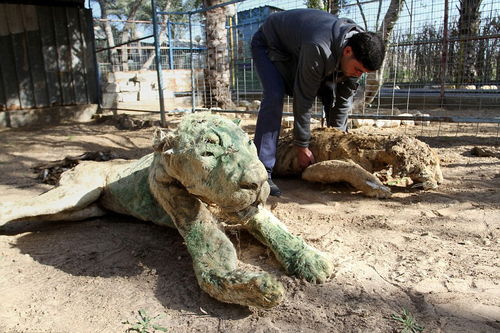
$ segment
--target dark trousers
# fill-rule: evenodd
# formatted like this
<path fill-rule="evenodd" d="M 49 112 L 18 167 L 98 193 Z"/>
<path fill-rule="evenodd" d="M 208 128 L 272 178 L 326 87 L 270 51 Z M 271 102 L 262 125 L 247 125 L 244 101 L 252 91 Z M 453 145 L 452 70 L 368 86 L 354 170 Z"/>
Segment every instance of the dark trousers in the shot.
<path fill-rule="evenodd" d="M 263 88 L 263 94 L 257 120 L 254 141 L 257 148 L 259 158 L 270 174 L 276 161 L 276 155 L 277 143 L 279 136 L 283 111 L 283 102 L 285 94 L 285 85 L 282 77 L 278 70 L 268 56 L 267 51 L 267 44 L 261 31 L 258 31 L 254 36 L 251 43 L 251 50 L 256 70 Z"/>

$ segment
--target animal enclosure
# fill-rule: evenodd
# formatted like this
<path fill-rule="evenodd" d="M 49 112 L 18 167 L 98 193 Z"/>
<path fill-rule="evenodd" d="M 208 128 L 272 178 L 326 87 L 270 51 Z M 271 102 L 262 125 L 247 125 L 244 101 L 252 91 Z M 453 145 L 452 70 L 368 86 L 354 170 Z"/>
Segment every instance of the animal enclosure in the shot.
<path fill-rule="evenodd" d="M 500 1 L 494 0 L 460 2 L 456 0 L 438 1 L 406 0 L 397 12 L 398 18 L 393 20 L 394 26 L 389 38 L 387 55 L 382 77 L 366 75 L 361 78 L 352 118 L 392 119 L 401 120 L 400 113 L 414 116 L 427 115 L 429 120 L 438 123 L 437 135 L 453 134 L 457 126 L 469 126 L 471 134 L 498 137 L 500 93 Z M 200 10 L 177 15 L 159 15 L 159 47 L 161 54 L 160 63 L 163 69 L 186 69 L 192 72 L 189 91 L 167 91 L 173 96 L 188 98 L 191 109 L 218 108 L 228 111 L 257 113 L 258 104 L 252 102 L 261 98 L 261 87 L 251 59 L 249 44 L 252 36 L 266 17 L 277 11 L 304 7 L 303 1 L 275 1 L 271 2 L 247 1 L 233 2 L 229 5 L 212 9 L 224 23 L 218 25 L 208 22 L 211 11 Z M 351 18 L 365 29 L 373 31 L 386 31 L 390 19 L 385 16 L 391 1 L 379 1 L 343 2 L 331 11 L 342 17 Z M 117 47 L 114 60 L 103 53 L 100 57 L 100 68 L 104 71 L 138 70 L 142 68 L 156 69 L 151 59 L 154 54 L 154 40 Z M 320 118 L 322 114 L 321 102 L 314 105 L 315 117 Z M 291 113 L 291 97 L 285 100 L 285 112 Z M 151 26 L 144 22 L 139 22 L 142 31 L 151 31 Z M 166 111 L 173 111 L 178 105 L 166 103 Z M 454 126 L 440 126 L 446 122 L 452 122 Z M 141 104 L 137 103 L 135 109 L 141 109 Z M 217 34 L 209 33 L 218 28 Z M 131 78 L 138 72 L 131 72 Z"/>

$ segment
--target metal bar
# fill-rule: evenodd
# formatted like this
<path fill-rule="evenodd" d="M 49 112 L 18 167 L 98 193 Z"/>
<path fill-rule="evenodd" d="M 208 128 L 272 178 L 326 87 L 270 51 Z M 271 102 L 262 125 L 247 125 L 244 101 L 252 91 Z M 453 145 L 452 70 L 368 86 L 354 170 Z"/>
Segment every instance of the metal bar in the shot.
<path fill-rule="evenodd" d="M 119 110 L 124 111 L 130 111 L 137 112 L 150 113 L 157 114 L 161 112 L 159 111 L 146 110 L 136 109 L 132 109 L 116 107 L 117 108 L 101 108 L 101 110 L 103 110 L 108 111 L 106 110 L 112 111 L 114 112 Z"/>
<path fill-rule="evenodd" d="M 441 102 L 441 106 L 442 108 L 444 103 L 445 89 L 445 81 L 446 71 L 448 52 L 448 9 L 449 4 L 448 0 L 445 0 L 444 9 L 444 23 L 443 21 L 444 26 L 442 46 L 441 69 L 441 74 L 440 72 L 441 80 L 440 94 Z"/>
<path fill-rule="evenodd" d="M 448 41 L 451 42 L 474 41 L 488 39 L 496 39 L 500 38 L 500 34 L 495 34 L 491 35 L 480 36 L 468 37 L 460 37 L 462 38 L 456 37 L 448 38 Z M 395 45 L 396 44 L 389 44 L 389 47 L 410 46 L 419 45 L 438 44 L 443 43 L 443 39 L 434 39 L 436 40 L 416 41 L 403 42 L 399 42 Z"/>
<path fill-rule="evenodd" d="M 92 12 L 91 8 L 86 16 L 86 20 L 88 24 L 87 26 L 87 30 L 90 35 L 90 40 L 93 41 L 89 43 L 92 50 L 92 59 L 94 64 L 95 70 L 95 88 L 96 96 L 98 104 L 98 112 L 102 107 L 102 92 L 99 87 L 100 77 L 100 71 L 97 59 L 95 44 L 95 33 L 93 27 L 91 23 Z"/>
<path fill-rule="evenodd" d="M 156 5 L 155 0 L 151 0 L 153 19 L 154 42 L 155 46 L 155 61 L 156 65 L 157 75 L 159 94 L 160 112 L 161 124 L 162 127 L 166 127 L 165 110 L 163 91 L 163 81 L 161 63 L 161 57 L 158 32 L 157 18 Z"/>
<path fill-rule="evenodd" d="M 422 116 L 416 115 L 410 116 L 406 116 L 372 115 L 356 115 L 354 114 L 349 116 L 350 119 L 374 119 L 397 120 L 404 120 L 427 121 L 436 122 L 459 123 L 500 123 L 500 117 L 494 118 L 479 118 L 469 117 L 447 116 Z"/>
<path fill-rule="evenodd" d="M 172 38 L 171 23 L 169 18 L 167 21 L 167 33 L 168 39 L 169 57 L 169 69 L 174 69 L 173 46 L 172 48 Z"/>
<path fill-rule="evenodd" d="M 217 8 L 244 1 L 246 0 L 234 0 L 232 1 L 231 1 L 219 4 L 204 8 L 198 9 L 193 11 L 179 12 L 164 12 L 160 11 L 156 13 L 158 14 L 163 15 L 190 15 L 204 12 Z"/>
<path fill-rule="evenodd" d="M 190 59 L 191 79 L 191 100 L 192 110 L 193 114 L 196 106 L 195 95 L 195 89 L 194 84 L 195 86 L 194 74 L 193 49 L 192 28 L 192 16 L 190 13 L 189 18 L 189 29 L 190 49 Z"/>
<path fill-rule="evenodd" d="M 118 44 L 112 47 L 110 47 L 99 49 L 95 51 L 97 53 L 108 50 L 118 47 L 131 43 L 139 41 L 153 37 L 155 36 L 153 35 L 149 35 L 147 36 L 132 40 L 128 40 L 130 41 L 124 43 Z"/>
<path fill-rule="evenodd" d="M 495 123 L 500 124 L 500 117 L 494 118 L 479 118 L 467 117 L 445 116 L 421 116 L 417 115 L 411 116 L 403 116 L 364 114 L 353 114 L 348 116 L 351 119 L 372 119 L 395 120 L 406 120 L 439 122 L 454 123 Z M 258 114 L 258 110 L 254 111 L 248 110 L 249 111 L 233 110 L 222 110 L 220 109 L 212 110 L 204 108 L 195 108 L 195 111 L 199 112 L 202 111 L 211 111 L 225 113 Z M 323 116 L 320 114 L 316 114 L 312 114 L 312 118 L 320 118 Z M 284 112 L 283 115 L 286 116 L 293 116 L 293 112 Z"/>
<path fill-rule="evenodd" d="M 369 1 L 358 2 L 358 0 L 356 4 L 346 4 L 342 7 L 344 8 L 356 6 L 361 5 L 367 4 L 375 2 L 379 2 L 381 0 L 367 0 Z"/>

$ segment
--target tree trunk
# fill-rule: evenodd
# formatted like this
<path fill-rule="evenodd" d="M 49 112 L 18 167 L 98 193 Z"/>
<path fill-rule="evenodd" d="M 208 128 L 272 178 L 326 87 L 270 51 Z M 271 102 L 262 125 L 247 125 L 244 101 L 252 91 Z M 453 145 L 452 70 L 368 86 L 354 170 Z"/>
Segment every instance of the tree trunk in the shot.
<path fill-rule="evenodd" d="M 496 58 L 496 70 L 495 81 L 500 81 L 500 52 L 498 52 Z"/>
<path fill-rule="evenodd" d="M 231 99 L 230 86 L 230 63 L 228 57 L 226 23 L 226 7 L 219 7 L 205 12 L 206 21 L 207 61 L 207 67 L 204 71 L 205 79 L 205 93 L 207 97 L 205 100 L 207 104 L 206 107 L 220 107 L 224 109 L 233 108 L 234 105 Z M 205 7 L 209 7 L 218 4 L 223 3 L 223 0 L 204 0 Z"/>
<path fill-rule="evenodd" d="M 122 33 L 122 38 L 121 40 L 122 44 L 128 42 L 130 39 L 132 27 L 133 27 L 135 23 L 129 22 L 135 20 L 136 15 L 139 8 L 142 4 L 142 0 L 135 0 L 131 7 L 127 17 L 128 17 L 128 22 L 124 26 Z M 128 64 L 128 51 L 129 45 L 122 45 L 122 50 L 121 59 L 123 71 L 129 71 Z"/>
<path fill-rule="evenodd" d="M 459 16 L 458 25 L 459 48 L 457 56 L 455 60 L 457 77 L 457 84 L 467 85 L 473 83 L 477 75 L 477 71 L 475 67 L 475 61 L 476 53 L 475 42 L 473 38 L 477 37 L 479 33 L 480 15 L 480 8 L 481 0 L 460 0 Z"/>
<path fill-rule="evenodd" d="M 339 12 L 341 7 L 346 4 L 346 0 L 323 0 L 324 4 L 325 10 L 331 13 L 331 14 L 338 15 Z"/>
<path fill-rule="evenodd" d="M 368 73 L 366 75 L 366 80 L 364 90 L 362 89 L 358 92 L 357 96 L 365 96 L 361 97 L 355 98 L 354 107 L 352 108 L 357 111 L 362 110 L 366 104 L 371 104 L 383 84 L 383 78 L 387 60 L 387 56 L 386 56 L 380 69 L 374 72 Z M 391 2 L 386 13 L 382 24 L 377 31 L 381 34 L 387 49 L 387 47 L 395 25 L 401 12 L 405 0 L 391 0 Z"/>
<path fill-rule="evenodd" d="M 115 65 L 117 65 L 118 56 L 118 52 L 114 47 L 115 45 L 113 33 L 110 22 L 108 21 L 107 14 L 107 5 L 105 0 L 99 0 L 98 2 L 100 6 L 101 12 L 101 19 L 103 19 L 104 30 L 107 38 L 108 47 L 113 48 L 108 51 L 109 59 L 111 66 L 111 72 L 115 72 Z"/>
<path fill-rule="evenodd" d="M 166 24 L 162 24 L 166 20 L 162 19 L 162 23 L 160 23 L 160 28 L 158 32 L 159 36 L 159 38 L 158 42 L 161 48 L 162 43 L 165 41 L 165 34 Z M 154 60 L 155 56 L 155 51 L 151 52 L 148 58 L 144 63 L 141 68 L 143 70 L 148 70 L 152 64 Z"/>

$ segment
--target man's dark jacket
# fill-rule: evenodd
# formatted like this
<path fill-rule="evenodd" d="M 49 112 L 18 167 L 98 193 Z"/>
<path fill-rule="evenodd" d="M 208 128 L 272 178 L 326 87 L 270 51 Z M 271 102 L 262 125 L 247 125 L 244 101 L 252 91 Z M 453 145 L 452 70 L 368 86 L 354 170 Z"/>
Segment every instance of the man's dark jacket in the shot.
<path fill-rule="evenodd" d="M 295 145 L 307 147 L 310 139 L 310 122 L 311 114 L 310 110 L 321 86 L 329 77 L 336 85 L 336 100 L 334 109 L 350 108 L 350 99 L 356 88 L 357 79 L 344 77 L 338 74 L 342 52 L 347 41 L 345 35 L 354 30 L 359 32 L 364 30 L 351 20 L 340 18 L 324 11 L 312 9 L 295 9 L 272 14 L 268 17 L 260 28 L 264 35 L 268 48 L 268 54 L 284 78 L 287 94 L 293 95 L 294 128 Z"/>

